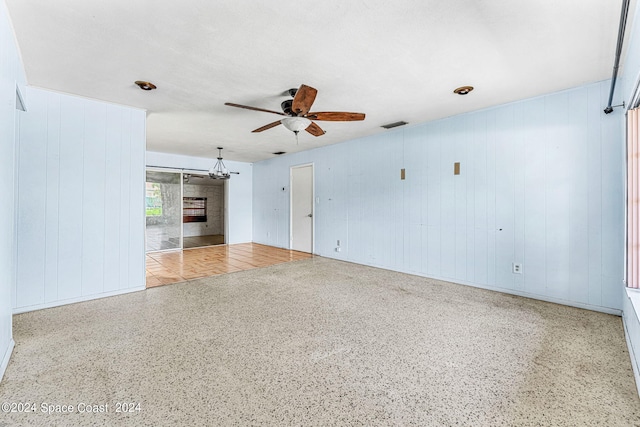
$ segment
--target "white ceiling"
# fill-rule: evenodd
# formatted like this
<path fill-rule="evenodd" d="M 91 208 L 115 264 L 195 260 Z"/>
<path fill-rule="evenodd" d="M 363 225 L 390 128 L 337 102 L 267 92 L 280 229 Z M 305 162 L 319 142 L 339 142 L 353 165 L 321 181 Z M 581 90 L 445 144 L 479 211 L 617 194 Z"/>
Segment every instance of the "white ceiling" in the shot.
<path fill-rule="evenodd" d="M 386 131 L 379 126 L 401 120 L 414 124 L 609 78 L 612 70 L 622 0 L 414 0 L 304 1 L 195 0 L 182 2 L 149 0 L 6 0 L 21 50 L 30 85 L 146 109 L 148 150 L 216 158 L 216 146 L 223 146 L 225 159 L 252 162 L 271 157 L 275 151 L 295 152 Z M 301 131 L 299 146 L 293 134 L 281 126 L 256 134 L 249 131 L 282 118 L 271 114 L 227 107 L 227 101 L 279 111 L 283 92 L 304 83 L 319 90 L 312 111 L 347 111 L 367 113 L 364 122 L 317 122 L 328 133 L 318 138 Z M 152 81 L 159 89 L 144 92 L 132 83 L 136 80 Z M 451 90 L 465 84 L 477 88 L 467 96 L 455 96 Z"/>

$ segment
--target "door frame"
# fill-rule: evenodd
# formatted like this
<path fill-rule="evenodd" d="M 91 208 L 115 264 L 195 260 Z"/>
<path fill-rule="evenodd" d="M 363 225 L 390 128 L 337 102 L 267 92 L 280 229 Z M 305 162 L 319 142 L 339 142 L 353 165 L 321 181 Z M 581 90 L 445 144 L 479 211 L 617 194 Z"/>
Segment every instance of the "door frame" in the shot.
<path fill-rule="evenodd" d="M 312 198 L 312 220 L 311 224 L 312 230 L 311 254 L 315 254 L 315 218 L 316 220 L 315 206 L 316 202 L 315 197 L 315 167 L 313 162 L 300 164 L 290 167 L 289 188 L 289 249 L 293 250 L 293 174 L 293 170 L 305 167 L 311 167 L 311 174 L 312 182 L 311 186 Z"/>
<path fill-rule="evenodd" d="M 188 168 L 181 168 L 158 166 L 145 166 L 145 184 L 146 182 L 146 171 L 164 172 L 173 173 L 180 173 L 181 201 L 184 197 L 184 174 L 188 174 L 207 175 L 208 171 Z M 224 208 L 223 212 L 224 218 L 224 243 L 225 245 L 229 244 L 229 180 L 225 180 L 223 187 Z M 180 239 L 180 247 L 155 251 L 146 251 L 146 215 L 144 213 L 145 253 L 169 252 L 176 251 L 184 251 L 184 224 L 181 214 Z"/>
<path fill-rule="evenodd" d="M 230 229 L 229 224 L 229 191 L 230 179 L 226 179 L 228 180 L 224 180 L 223 191 L 224 192 L 223 196 L 224 210 L 223 208 L 224 222 L 224 244 L 227 245 L 229 244 L 229 233 Z"/>
<path fill-rule="evenodd" d="M 229 217 L 228 213 L 229 197 L 229 185 L 230 179 L 228 179 L 223 181 L 222 189 L 223 187 L 223 225 L 224 243 L 216 246 L 229 245 Z M 183 174 L 187 174 L 204 176 L 208 175 L 208 172 L 203 170 L 183 168 L 185 169 L 179 169 Z M 182 232 L 182 251 L 186 250 L 197 249 L 210 246 L 201 246 L 190 248 L 184 248 L 184 227 L 185 223 L 181 222 Z M 184 184 L 185 186 L 184 178 L 182 178 L 181 191 L 182 196 L 184 199 Z"/>

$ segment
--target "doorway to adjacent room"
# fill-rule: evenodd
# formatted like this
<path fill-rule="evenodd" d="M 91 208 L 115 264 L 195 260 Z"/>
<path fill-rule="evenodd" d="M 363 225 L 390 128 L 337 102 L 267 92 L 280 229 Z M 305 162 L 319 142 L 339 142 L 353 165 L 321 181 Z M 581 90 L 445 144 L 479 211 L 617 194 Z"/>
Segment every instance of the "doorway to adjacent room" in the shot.
<path fill-rule="evenodd" d="M 178 170 L 160 170 L 149 168 L 146 173 L 146 190 L 145 197 L 146 219 L 146 229 L 145 248 L 147 252 L 171 251 L 224 244 L 228 241 L 227 235 L 226 206 L 226 180 L 212 180 L 209 176 Z"/>
<path fill-rule="evenodd" d="M 226 243 L 225 234 L 225 186 L 226 180 L 213 180 L 204 175 L 190 174 L 183 174 L 183 249 L 224 244 Z"/>

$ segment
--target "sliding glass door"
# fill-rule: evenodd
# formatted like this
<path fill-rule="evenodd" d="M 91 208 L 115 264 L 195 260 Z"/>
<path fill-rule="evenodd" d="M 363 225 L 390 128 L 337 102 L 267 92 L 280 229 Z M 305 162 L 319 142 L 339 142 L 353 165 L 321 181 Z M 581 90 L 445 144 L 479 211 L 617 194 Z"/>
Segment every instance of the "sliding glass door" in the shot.
<path fill-rule="evenodd" d="M 178 172 L 168 172 L 147 170 L 146 175 L 146 252 L 176 249 L 182 249 L 182 174 Z"/>

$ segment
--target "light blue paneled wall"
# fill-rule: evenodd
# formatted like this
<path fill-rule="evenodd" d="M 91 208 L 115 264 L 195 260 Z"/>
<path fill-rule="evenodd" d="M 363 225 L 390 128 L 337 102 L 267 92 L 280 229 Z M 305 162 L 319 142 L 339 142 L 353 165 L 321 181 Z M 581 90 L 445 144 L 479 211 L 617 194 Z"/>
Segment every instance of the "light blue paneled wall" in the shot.
<path fill-rule="evenodd" d="M 228 244 L 252 242 L 252 198 L 253 164 L 224 160 L 225 166 L 231 171 L 240 173 L 233 174 L 227 184 L 227 204 L 225 208 L 229 229 Z M 215 160 L 197 157 L 155 152 L 146 152 L 146 165 L 180 169 L 207 170 L 213 166 Z"/>
<path fill-rule="evenodd" d="M 12 293 L 14 289 L 15 277 L 15 266 L 16 234 L 15 219 L 16 211 L 15 207 L 16 141 L 17 134 L 16 125 L 17 115 L 22 114 L 16 110 L 16 87 L 18 86 L 24 97 L 26 80 L 17 46 L 8 16 L 5 3 L 1 0 L 0 5 L 0 379 L 2 378 L 10 358 L 14 343 L 12 336 Z"/>
<path fill-rule="evenodd" d="M 289 168 L 297 164 L 315 163 L 315 253 L 324 256 L 605 311 L 620 312 L 622 301 L 623 249 L 623 181 L 624 159 L 621 110 L 606 116 L 602 111 L 607 101 L 609 82 L 607 81 L 532 99 L 375 135 L 357 140 L 254 163 L 254 242 L 289 248 Z M 513 274 L 512 263 L 522 263 L 523 274 Z M 454 162 L 461 162 L 461 175 L 454 175 Z M 406 168 L 406 180 L 400 180 L 400 168 Z M 303 137 L 302 144 L 314 144 L 312 139 Z M 340 239 L 342 252 L 334 251 Z"/>
<path fill-rule="evenodd" d="M 20 116 L 19 127 L 18 169 L 17 276 L 13 305 L 15 313 L 140 289 L 145 287 L 144 252 L 144 197 L 145 111 L 28 87 L 29 111 Z"/>

